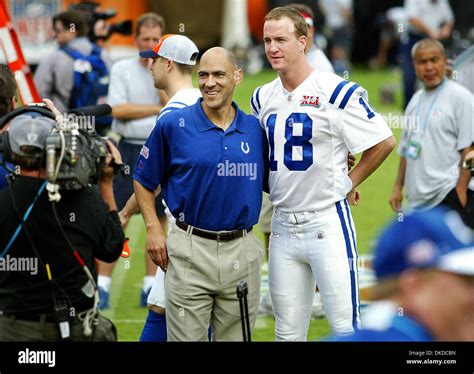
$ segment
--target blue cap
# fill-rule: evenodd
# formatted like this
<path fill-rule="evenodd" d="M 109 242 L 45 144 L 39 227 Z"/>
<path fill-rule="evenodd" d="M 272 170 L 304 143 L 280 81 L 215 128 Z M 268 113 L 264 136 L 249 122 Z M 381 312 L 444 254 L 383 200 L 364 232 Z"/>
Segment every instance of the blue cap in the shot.
<path fill-rule="evenodd" d="M 437 208 L 427 211 L 404 214 L 400 220 L 396 220 L 387 226 L 380 236 L 376 247 L 373 266 L 378 279 L 397 275 L 410 268 L 435 268 L 454 273 L 474 276 L 474 232 L 464 225 L 460 217 L 456 212 L 447 210 L 443 208 Z"/>

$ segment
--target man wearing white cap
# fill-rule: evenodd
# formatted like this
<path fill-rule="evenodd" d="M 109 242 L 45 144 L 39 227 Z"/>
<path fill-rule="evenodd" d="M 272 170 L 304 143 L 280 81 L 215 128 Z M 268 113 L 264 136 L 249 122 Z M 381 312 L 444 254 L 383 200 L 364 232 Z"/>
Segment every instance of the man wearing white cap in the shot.
<path fill-rule="evenodd" d="M 370 306 L 362 319 L 362 329 L 354 334 L 336 340 L 345 341 L 474 341 L 474 251 L 473 232 L 465 226 L 457 213 L 440 207 L 429 211 L 419 212 L 404 216 L 402 221 L 397 220 L 390 224 L 381 235 L 375 252 L 374 267 L 379 283 L 375 286 L 373 297 L 377 301 Z"/>
<path fill-rule="evenodd" d="M 115 62 L 110 72 L 110 82 L 107 101 L 112 108 L 112 128 L 120 137 L 118 148 L 126 165 L 133 165 L 140 150 L 153 128 L 157 116 L 163 107 L 165 96 L 154 87 L 153 80 L 147 68 L 147 60 L 137 56 Z M 153 13 L 146 13 L 137 18 L 135 25 L 135 40 L 136 46 L 140 51 L 152 48 L 162 36 L 165 28 L 165 21 L 160 15 Z M 103 310 L 109 308 L 109 296 L 112 279 L 112 274 L 115 263 L 109 264 L 99 261 L 98 277 L 100 298 L 99 308 Z M 133 193 L 133 182 L 130 172 L 116 177 L 114 181 L 114 192 L 118 210 L 122 209 L 129 198 Z M 153 281 L 156 267 L 147 255 L 145 261 L 146 270 L 140 295 L 140 306 L 145 307 L 147 297 Z M 166 225 L 166 216 L 160 198 L 157 202 L 157 209 L 160 220 Z"/>
<path fill-rule="evenodd" d="M 192 73 L 199 51 L 195 44 L 187 37 L 183 35 L 167 34 L 160 39 L 153 49 L 140 52 L 140 57 L 149 59 L 149 65 L 156 88 L 163 90 L 170 98 L 158 117 L 157 121 L 168 114 L 193 104 L 201 97 L 200 91 L 192 86 Z M 147 302 L 149 310 L 148 316 L 139 341 L 167 341 L 165 309 L 164 272 L 158 267 Z M 139 210 L 135 194 L 133 194 L 120 213 L 121 220 L 124 224 Z M 172 214 L 168 214 L 169 218 L 173 220 Z"/>

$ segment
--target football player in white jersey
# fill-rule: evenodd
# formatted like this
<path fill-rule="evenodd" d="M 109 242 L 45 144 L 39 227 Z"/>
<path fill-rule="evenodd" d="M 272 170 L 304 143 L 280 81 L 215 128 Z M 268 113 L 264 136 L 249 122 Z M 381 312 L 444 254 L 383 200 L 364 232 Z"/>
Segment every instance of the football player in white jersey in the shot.
<path fill-rule="evenodd" d="M 356 234 L 349 207 L 359 201 L 356 189 L 383 161 L 396 145 L 390 130 L 379 114 L 369 105 L 366 91 L 354 83 L 350 83 L 331 73 L 318 72 L 309 65 L 305 57 L 307 27 L 304 19 L 294 8 L 283 7 L 273 9 L 264 19 L 264 41 L 267 58 L 279 77 L 272 82 L 256 89 L 251 100 L 252 111 L 266 130 L 270 147 L 270 197 L 275 208 L 272 223 L 272 234 L 270 239 L 269 284 L 276 321 L 276 340 L 306 340 L 316 280 L 319 287 L 328 321 L 335 334 L 347 334 L 358 328 L 360 322 L 357 268 Z M 363 152 L 360 162 L 348 174 L 347 157 L 349 151 L 353 154 Z"/>
<path fill-rule="evenodd" d="M 141 56 L 151 58 L 150 69 L 154 78 L 156 88 L 164 90 L 170 99 L 161 111 L 157 120 L 171 112 L 196 103 L 201 96 L 200 91 L 192 86 L 192 76 L 193 64 L 196 60 L 198 49 L 190 39 L 182 35 L 173 35 L 169 34 L 162 37 L 153 50 L 142 52 Z M 159 266 L 148 298 L 149 314 L 139 341 L 166 341 L 164 273 Z M 134 193 L 119 214 L 123 225 L 128 221 L 132 215 L 139 211 L 138 204 Z M 167 208 L 166 211 L 170 222 L 174 219 Z M 154 254 L 149 253 L 152 258 Z"/>

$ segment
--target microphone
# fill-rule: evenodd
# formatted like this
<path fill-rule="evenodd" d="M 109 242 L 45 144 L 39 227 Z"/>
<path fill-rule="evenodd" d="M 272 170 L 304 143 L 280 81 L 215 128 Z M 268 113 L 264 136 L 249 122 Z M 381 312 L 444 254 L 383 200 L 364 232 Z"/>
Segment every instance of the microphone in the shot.
<path fill-rule="evenodd" d="M 89 106 L 78 108 L 73 109 L 68 112 L 69 114 L 73 114 L 81 116 L 95 116 L 97 117 L 110 115 L 112 111 L 112 109 L 110 105 L 106 104 L 101 104 L 99 105 Z"/>

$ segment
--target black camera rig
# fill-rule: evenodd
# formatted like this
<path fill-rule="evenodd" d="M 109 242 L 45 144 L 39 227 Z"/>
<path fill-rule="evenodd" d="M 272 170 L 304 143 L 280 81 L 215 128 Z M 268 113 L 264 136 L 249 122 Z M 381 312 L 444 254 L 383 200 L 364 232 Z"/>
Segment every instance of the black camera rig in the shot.
<path fill-rule="evenodd" d="M 77 109 L 57 119 L 53 113 L 43 105 L 39 104 L 25 106 L 15 110 L 0 119 L 0 129 L 17 116 L 30 113 L 37 113 L 54 120 L 55 124 L 51 132 L 46 138 L 42 157 L 45 161 L 50 199 L 59 200 L 59 190 L 77 190 L 98 183 L 100 176 L 108 151 L 107 141 L 95 133 L 93 126 L 85 126 L 80 124 L 89 123 L 97 116 L 108 115 L 111 111 L 111 107 L 105 104 L 96 106 Z M 7 131 L 0 139 L 0 150 L 4 155 L 3 160 L 9 162 L 13 160 Z M 116 171 L 121 168 L 120 164 L 115 166 Z"/>

